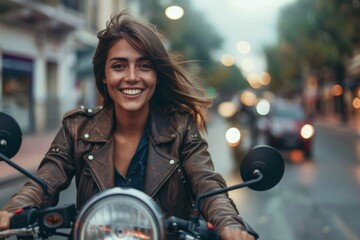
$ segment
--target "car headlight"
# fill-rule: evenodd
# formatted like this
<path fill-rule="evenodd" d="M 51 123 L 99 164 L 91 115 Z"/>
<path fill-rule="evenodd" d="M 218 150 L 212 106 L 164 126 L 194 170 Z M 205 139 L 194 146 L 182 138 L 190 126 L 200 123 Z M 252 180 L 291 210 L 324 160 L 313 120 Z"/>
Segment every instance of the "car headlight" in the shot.
<path fill-rule="evenodd" d="M 314 127 L 313 126 L 309 124 L 305 124 L 301 129 L 300 133 L 303 138 L 305 139 L 309 139 L 314 135 L 315 131 Z"/>
<path fill-rule="evenodd" d="M 164 218 L 159 208 L 153 200 L 146 194 L 135 189 L 130 189 L 114 188 L 105 191 L 97 195 L 88 202 L 81 211 L 76 221 L 74 231 L 74 240 L 85 239 L 87 240 L 96 239 L 164 239 L 165 225 Z"/>

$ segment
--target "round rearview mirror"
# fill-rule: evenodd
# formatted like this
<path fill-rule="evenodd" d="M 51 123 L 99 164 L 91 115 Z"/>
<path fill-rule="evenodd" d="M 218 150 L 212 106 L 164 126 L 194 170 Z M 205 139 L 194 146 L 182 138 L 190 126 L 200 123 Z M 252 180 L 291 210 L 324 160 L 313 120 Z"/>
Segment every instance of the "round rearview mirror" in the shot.
<path fill-rule="evenodd" d="M 243 158 L 240 168 L 240 173 L 243 181 L 248 181 L 256 178 L 255 172 L 256 170 L 260 171 L 263 177 L 260 181 L 250 185 L 248 187 L 254 190 L 259 191 L 264 191 L 270 189 L 279 183 L 284 173 L 284 160 L 282 156 L 275 148 L 265 145 L 260 145 L 251 149 Z"/>
<path fill-rule="evenodd" d="M 0 112 L 0 153 L 1 153 L 6 156 L 6 157 L 11 158 L 17 153 L 21 145 L 22 139 L 22 132 L 19 125 L 15 119 L 9 115 L 3 112 Z"/>

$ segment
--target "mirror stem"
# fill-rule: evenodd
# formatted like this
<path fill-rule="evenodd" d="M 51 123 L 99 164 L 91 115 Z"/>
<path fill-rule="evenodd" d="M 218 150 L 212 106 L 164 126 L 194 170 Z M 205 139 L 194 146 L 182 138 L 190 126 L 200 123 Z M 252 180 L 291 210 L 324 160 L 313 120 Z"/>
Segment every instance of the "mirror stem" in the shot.
<path fill-rule="evenodd" d="M 203 194 L 199 196 L 195 204 L 195 209 L 197 210 L 201 209 L 199 207 L 200 203 L 204 198 L 222 193 L 237 189 L 259 182 L 263 177 L 263 176 L 260 170 L 256 169 L 255 169 L 253 173 L 254 176 L 256 176 L 256 178 L 250 180 L 239 184 L 224 188 L 223 188 L 213 191 L 208 192 Z M 198 215 L 200 211 L 196 211 L 197 213 Z"/>
<path fill-rule="evenodd" d="M 23 174 L 28 177 L 42 187 L 44 194 L 43 199 L 44 203 L 43 204 L 44 206 L 48 206 L 49 195 L 48 192 L 48 187 L 45 181 L 40 178 L 38 178 L 33 174 L 19 166 L 12 161 L 3 154 L 0 151 L 0 160 L 2 160 L 6 162 L 9 165 L 17 170 Z"/>

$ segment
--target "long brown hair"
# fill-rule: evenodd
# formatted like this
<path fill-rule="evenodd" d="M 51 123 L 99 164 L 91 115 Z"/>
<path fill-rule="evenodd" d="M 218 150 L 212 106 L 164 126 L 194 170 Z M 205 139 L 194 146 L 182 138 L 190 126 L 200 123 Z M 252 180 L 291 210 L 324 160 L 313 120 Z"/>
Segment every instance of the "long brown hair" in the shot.
<path fill-rule="evenodd" d="M 105 29 L 98 32 L 97 36 L 99 40 L 93 59 L 93 69 L 97 88 L 104 100 L 104 106 L 112 103 L 112 99 L 107 92 L 106 87 L 103 82 L 105 75 L 105 67 L 107 55 L 114 43 L 120 39 L 124 39 L 137 51 L 152 62 L 157 73 L 158 83 L 154 95 L 151 100 L 152 103 L 160 107 L 165 108 L 173 106 L 187 111 L 191 113 L 197 121 L 200 129 L 206 129 L 206 110 L 211 106 L 211 99 L 205 96 L 205 92 L 200 84 L 194 84 L 190 79 L 190 75 L 182 65 L 184 63 L 177 60 L 167 52 L 163 44 L 163 36 L 157 31 L 155 27 L 148 23 L 142 23 L 131 16 L 127 11 L 124 11 L 112 16 Z"/>

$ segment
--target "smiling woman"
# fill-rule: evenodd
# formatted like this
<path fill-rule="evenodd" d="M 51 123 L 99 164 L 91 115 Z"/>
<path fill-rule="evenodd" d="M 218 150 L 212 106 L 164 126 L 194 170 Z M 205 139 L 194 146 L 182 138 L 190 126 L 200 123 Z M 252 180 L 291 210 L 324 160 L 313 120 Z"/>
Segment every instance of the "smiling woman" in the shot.
<path fill-rule="evenodd" d="M 93 59 L 93 67 L 96 85 L 104 100 L 102 106 L 94 109 L 79 108 L 65 114 L 62 122 L 62 126 L 50 147 L 42 161 L 37 173 L 49 186 L 49 199 L 46 203 L 52 205 L 57 203 L 60 191 L 68 187 L 75 175 L 77 187 L 77 207 L 81 209 L 89 200 L 98 193 L 114 187 L 133 188 L 145 193 L 156 201 L 166 217 L 173 216 L 187 220 L 194 212 L 194 199 L 209 191 L 226 188 L 226 183 L 223 177 L 214 170 L 212 159 L 207 149 L 208 144 L 199 132 L 205 129 L 205 114 L 212 101 L 203 94 L 204 90 L 193 83 L 189 75 L 174 58 L 169 55 L 162 42 L 162 37 L 153 26 L 138 21 L 124 11 L 112 17 L 104 29 L 97 34 L 99 41 Z M 222 239 L 252 240 L 256 234 L 247 229 L 233 202 L 226 194 L 203 199 L 201 207 L 202 216 L 219 231 Z M 11 215 L 19 208 L 41 206 L 44 202 L 42 188 L 32 182 L 28 182 L 6 205 L 0 215 L 0 229 L 8 228 Z"/>
<path fill-rule="evenodd" d="M 129 112 L 137 112 L 141 115 L 143 110 L 146 117 L 148 114 L 150 100 L 154 94 L 157 81 L 157 74 L 153 68 L 152 63 L 133 48 L 123 39 L 119 39 L 109 50 L 105 67 L 105 77 L 103 81 L 106 84 L 108 93 L 115 103 L 115 111 L 117 115 L 123 115 Z"/>

